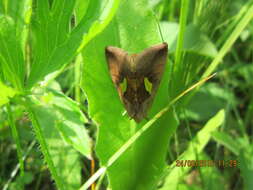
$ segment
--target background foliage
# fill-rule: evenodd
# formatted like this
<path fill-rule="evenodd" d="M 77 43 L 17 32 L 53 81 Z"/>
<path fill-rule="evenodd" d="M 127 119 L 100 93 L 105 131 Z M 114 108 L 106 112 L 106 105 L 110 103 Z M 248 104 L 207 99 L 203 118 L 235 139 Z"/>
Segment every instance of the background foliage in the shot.
<path fill-rule="evenodd" d="M 0 189 L 84 189 L 92 184 L 94 169 L 99 179 L 91 188 L 96 189 L 128 190 L 133 189 L 139 190 L 158 189 L 251 189 L 253 185 L 253 156 L 252 129 L 253 99 L 251 91 L 253 71 L 252 63 L 253 59 L 253 1 L 235 0 L 138 0 L 51 0 L 47 1 L 33 0 L 0 0 L 0 156 Z M 138 124 L 123 114 L 124 109 L 109 75 L 104 55 L 104 49 L 107 45 L 120 47 L 130 53 L 138 53 L 147 47 L 167 41 L 169 48 L 169 55 L 164 75 L 153 105 L 148 114 L 149 121 L 145 120 Z M 211 167 L 188 167 L 186 160 L 214 160 L 221 164 Z M 176 101 L 175 98 L 191 86 L 216 71 L 216 76 Z M 178 168 L 177 160 L 182 161 L 187 164 Z"/>

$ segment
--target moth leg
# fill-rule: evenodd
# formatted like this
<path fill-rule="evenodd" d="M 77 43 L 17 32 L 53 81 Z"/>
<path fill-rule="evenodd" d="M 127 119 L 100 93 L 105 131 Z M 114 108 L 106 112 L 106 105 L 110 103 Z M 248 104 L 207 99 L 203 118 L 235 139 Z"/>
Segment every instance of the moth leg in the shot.
<path fill-rule="evenodd" d="M 122 114 L 122 116 L 125 116 L 127 112 L 126 109 Z"/>

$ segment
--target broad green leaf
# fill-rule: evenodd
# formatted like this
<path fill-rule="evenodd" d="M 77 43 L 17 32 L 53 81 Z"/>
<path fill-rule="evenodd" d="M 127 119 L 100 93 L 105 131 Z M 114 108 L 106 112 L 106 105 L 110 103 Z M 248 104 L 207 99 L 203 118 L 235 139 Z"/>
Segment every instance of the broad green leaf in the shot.
<path fill-rule="evenodd" d="M 186 27 L 186 29 L 184 39 L 184 43 L 183 50 L 210 57 L 215 57 L 216 54 L 217 56 L 217 50 L 215 46 L 205 34 L 201 33 L 201 32 L 198 27 L 192 24 L 191 24 Z M 166 22 L 161 22 L 161 28 L 164 39 L 168 44 L 169 46 L 169 51 L 170 53 L 174 53 L 176 49 L 177 39 L 179 28 L 179 27 L 178 23 Z"/>
<path fill-rule="evenodd" d="M 28 26 L 30 23 L 30 19 L 32 12 L 32 0 L 21 0 L 17 1 L 16 0 L 12 1 L 8 1 L 7 6 L 6 5 L 7 10 L 6 11 L 9 16 L 15 20 L 16 30 L 16 37 L 18 42 L 20 40 L 23 53 L 24 55 L 25 48 L 25 44 L 27 39 L 28 31 L 29 27 Z"/>
<path fill-rule="evenodd" d="M 228 133 L 215 131 L 212 134 L 212 136 L 217 142 L 221 144 L 227 148 L 236 155 L 238 155 L 240 150 L 240 146 L 237 141 L 235 141 L 232 137 L 227 134 Z"/>
<path fill-rule="evenodd" d="M 12 88 L 9 87 L 5 85 L 0 81 L 0 107 L 5 104 L 9 102 L 9 99 L 15 96 L 18 92 Z"/>
<path fill-rule="evenodd" d="M 105 59 L 104 51 L 106 46 L 117 46 L 122 48 L 130 53 L 137 53 L 150 46 L 162 42 L 160 36 L 156 21 L 152 13 L 147 7 L 147 3 L 145 0 L 139 1 L 129 0 L 131 1 L 123 1 L 115 18 L 102 34 L 99 35 L 88 44 L 83 53 L 85 66 L 84 64 L 83 82 L 82 86 L 87 96 L 89 104 L 89 113 L 91 117 L 98 125 L 98 135 L 96 147 L 96 151 L 102 165 L 105 165 L 110 157 L 141 127 L 145 124 L 145 120 L 138 125 L 126 115 L 123 115 L 125 109 L 120 101 L 118 94 L 111 80 Z M 139 190 L 144 189 L 153 189 L 156 185 L 158 177 L 163 170 L 165 165 L 165 159 L 169 138 L 173 132 L 176 125 L 171 113 L 168 113 L 159 119 L 154 126 L 139 138 L 130 149 L 125 152 L 109 169 L 108 174 L 111 188 L 124 190 L 133 189 Z M 151 117 L 168 104 L 168 78 L 169 70 L 171 65 L 167 65 L 163 79 L 148 117 Z"/>
<path fill-rule="evenodd" d="M 72 100 L 63 94 L 60 93 L 53 90 L 48 90 L 41 98 L 41 103 L 54 111 L 55 118 L 54 123 L 55 121 L 55 126 L 59 133 L 67 143 L 85 156 L 89 158 L 91 153 L 91 148 L 90 139 L 86 130 L 83 124 L 87 123 L 87 119 L 81 111 L 79 107 L 76 102 Z"/>
<path fill-rule="evenodd" d="M 82 19 L 86 13 L 91 0 L 86 0 L 85 2 L 82 0 L 76 0 L 75 10 L 75 14 L 77 23 L 79 23 Z"/>
<path fill-rule="evenodd" d="M 80 185 L 81 181 L 81 165 L 79 159 L 79 155 L 77 151 L 73 149 L 71 145 L 67 143 L 61 138 L 61 134 L 58 128 L 58 123 L 59 119 L 54 109 L 46 105 L 41 105 L 38 103 L 33 102 L 33 104 L 31 107 L 37 119 L 42 131 L 42 138 L 44 138 L 49 150 L 49 153 L 57 172 L 60 182 L 62 183 L 66 190 L 73 190 L 77 189 Z M 74 134 L 69 134 L 72 135 Z"/>
<path fill-rule="evenodd" d="M 0 14 L 11 17 L 14 21 L 15 22 L 16 34 L 16 39 L 17 43 L 21 43 L 21 45 L 23 53 L 24 53 L 25 49 L 25 43 L 27 39 L 28 31 L 28 26 L 30 22 L 30 19 L 32 11 L 32 0 L 20 0 L 18 1 L 1 1 L 0 4 Z"/>
<path fill-rule="evenodd" d="M 37 1 L 35 13 L 32 26 L 33 38 L 32 42 L 34 56 L 28 83 L 28 88 L 30 88 L 37 82 L 42 80 L 48 74 L 60 69 L 68 63 L 70 62 L 77 53 L 79 47 L 80 51 L 84 45 L 80 47 L 81 43 L 91 39 L 100 32 L 102 31 L 112 18 L 117 8 L 118 0 L 111 0 L 108 2 L 104 0 L 102 4 L 100 0 L 88 1 L 82 2 L 88 4 L 87 12 L 80 21 L 74 28 L 70 28 L 72 17 L 76 1 L 60 0 L 55 0 L 50 9 L 48 1 Z M 93 36 L 88 35 L 90 30 L 97 30 Z M 109 4 L 106 8 L 102 9 L 102 5 L 105 5 L 105 1 Z"/>
<path fill-rule="evenodd" d="M 90 3 L 89 7 L 86 9 L 87 11 L 86 15 L 84 16 L 88 18 L 88 20 L 93 20 L 89 17 L 94 17 L 94 11 L 96 12 L 100 12 L 99 19 L 96 20 L 90 25 L 89 30 L 83 37 L 82 43 L 81 44 L 77 51 L 80 52 L 86 44 L 98 34 L 104 30 L 105 28 L 110 22 L 114 16 L 119 6 L 121 0 L 103 0 L 96 4 L 92 4 Z"/>
<path fill-rule="evenodd" d="M 3 79 L 9 81 L 16 88 L 20 90 L 24 87 L 25 68 L 24 54 L 25 48 L 25 43 L 27 39 L 28 29 L 28 25 L 30 21 L 31 11 L 31 6 L 32 0 L 21 0 L 19 1 L 1 1 L 0 18 L 0 69 L 3 75 L 4 75 Z"/>
<path fill-rule="evenodd" d="M 36 9 L 34 9 L 34 14 L 32 20 L 32 28 L 31 26 L 32 34 L 32 42 L 33 62 L 31 66 L 31 70 L 30 75 L 28 81 L 28 87 L 32 87 L 33 84 L 38 81 L 43 79 L 44 76 L 62 67 L 64 63 L 55 60 L 51 60 L 55 57 L 57 50 L 59 55 L 59 48 L 64 45 L 67 40 L 70 30 L 71 30 L 69 24 L 75 2 L 74 0 L 70 2 L 55 0 L 50 10 L 48 0 L 44 1 L 36 1 Z M 66 57 L 66 52 L 62 52 L 62 57 Z"/>
<path fill-rule="evenodd" d="M 236 105 L 236 101 L 233 94 L 230 93 L 215 83 L 209 83 L 200 88 L 196 93 L 191 99 L 189 103 L 186 108 L 184 115 L 193 120 L 198 121 L 204 121 L 211 117 L 211 116 L 219 110 L 223 108 L 227 105 L 229 104 Z"/>
<path fill-rule="evenodd" d="M 208 121 L 201 131 L 199 131 L 192 141 L 189 144 L 189 146 L 187 150 L 180 155 L 177 159 L 178 160 L 195 160 L 197 159 L 196 154 L 202 153 L 201 152 L 209 141 L 211 137 L 211 133 L 217 129 L 224 121 L 224 119 L 225 115 L 224 110 L 221 110 L 212 118 Z M 168 170 L 168 174 L 165 179 L 165 182 L 163 186 L 160 190 L 166 190 L 170 189 L 171 190 L 177 189 L 176 187 L 182 178 L 190 169 L 190 167 L 176 167 L 175 162 L 170 166 Z"/>
<path fill-rule="evenodd" d="M 21 47 L 21 42 L 16 39 L 16 27 L 15 22 L 12 18 L 8 16 L 0 15 L 0 67 L 2 71 L 4 76 L 4 80 L 8 80 L 12 84 L 14 88 L 21 90 L 23 86 L 24 78 L 24 60 Z"/>

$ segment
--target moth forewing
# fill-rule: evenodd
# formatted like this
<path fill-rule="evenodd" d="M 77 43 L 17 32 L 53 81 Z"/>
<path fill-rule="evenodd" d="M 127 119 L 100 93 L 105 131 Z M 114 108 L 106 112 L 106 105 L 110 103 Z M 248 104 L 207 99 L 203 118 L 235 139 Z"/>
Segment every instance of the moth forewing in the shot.
<path fill-rule="evenodd" d="M 136 57 L 136 61 L 138 65 L 138 69 L 148 77 L 154 81 L 152 82 L 156 82 L 153 80 L 160 80 L 163 73 L 164 69 L 166 63 L 168 50 L 167 43 L 164 43 L 148 48 L 139 54 L 137 58 Z"/>
<path fill-rule="evenodd" d="M 129 116 L 137 122 L 139 122 L 146 117 L 148 109 L 149 109 L 152 103 L 160 82 L 165 66 L 167 58 L 167 53 L 168 49 L 166 43 L 161 43 L 163 44 L 156 45 L 146 49 L 142 52 L 138 54 L 129 55 L 123 50 L 119 48 L 110 46 L 105 49 L 106 58 L 112 80 L 116 87 L 119 95 L 124 105 Z M 122 85 L 119 85 L 124 81 L 126 81 L 126 88 L 122 89 Z M 150 85 L 151 82 L 151 88 L 146 86 Z"/>
<path fill-rule="evenodd" d="M 122 72 L 123 68 L 124 61 L 126 60 L 127 56 L 127 52 L 121 49 L 116 47 L 109 46 L 105 48 L 105 53 L 109 71 L 113 82 L 115 86 L 116 87 L 121 100 L 122 102 L 123 94 L 122 87 L 121 82 L 122 84 L 125 80 L 123 79 L 125 79 Z"/>

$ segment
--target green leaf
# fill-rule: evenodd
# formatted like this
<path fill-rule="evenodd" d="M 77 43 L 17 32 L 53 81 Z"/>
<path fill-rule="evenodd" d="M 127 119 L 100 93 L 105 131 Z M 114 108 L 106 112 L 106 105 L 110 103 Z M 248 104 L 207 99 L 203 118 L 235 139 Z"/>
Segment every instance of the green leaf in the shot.
<path fill-rule="evenodd" d="M 189 118 L 196 121 L 204 121 L 211 117 L 211 116 L 219 110 L 223 108 L 228 104 L 236 105 L 236 101 L 233 94 L 232 94 L 225 90 L 215 83 L 207 83 L 201 88 L 200 88 L 192 98 L 187 106 L 187 108 L 185 111 L 183 116 L 186 116 L 185 115 Z"/>
<path fill-rule="evenodd" d="M 97 124 L 99 129 L 96 147 L 96 151 L 102 165 L 105 165 L 110 157 L 140 128 L 144 125 L 146 121 L 142 122 L 138 125 L 126 115 L 123 115 L 124 109 L 110 76 L 105 59 L 104 51 L 106 46 L 117 46 L 122 48 L 131 53 L 137 53 L 150 46 L 162 42 L 159 33 L 156 21 L 152 13 L 147 7 L 147 3 L 145 0 L 139 1 L 129 0 L 131 1 L 123 1 L 115 18 L 105 31 L 99 35 L 88 44 L 83 53 L 85 64 L 82 87 L 87 95 L 89 106 L 89 113 L 91 117 Z M 167 113 L 157 121 L 155 125 L 138 139 L 131 148 L 124 153 L 108 170 L 109 181 L 111 189 L 132 189 L 144 190 L 153 189 L 157 182 L 158 177 L 165 165 L 165 158 L 167 150 L 168 140 L 175 129 L 176 123 L 171 113 Z M 152 117 L 156 113 L 168 104 L 168 72 L 170 65 L 167 64 L 162 82 L 151 109 L 148 117 Z"/>
<path fill-rule="evenodd" d="M 191 24 L 186 27 L 186 28 L 184 36 L 184 41 L 183 50 L 186 51 L 210 57 L 215 57 L 217 54 L 217 50 L 215 46 L 206 35 L 202 33 L 198 27 L 192 24 Z M 161 22 L 161 28 L 164 39 L 168 44 L 170 53 L 175 53 L 179 28 L 179 27 L 178 23 L 166 22 Z"/>
<path fill-rule="evenodd" d="M 3 73 L 4 77 L 4 79 L 10 81 L 14 88 L 21 90 L 23 85 L 24 79 L 24 60 L 21 47 L 21 43 L 16 38 L 16 27 L 15 22 L 11 17 L 7 16 L 0 15 L 0 67 Z"/>
<path fill-rule="evenodd" d="M 57 172 L 58 177 L 60 181 L 65 189 L 69 190 L 73 189 L 73 190 L 77 189 L 80 185 L 81 181 L 81 166 L 78 152 L 72 148 L 72 146 L 64 141 L 61 136 L 61 130 L 59 130 L 59 126 L 60 125 L 59 121 L 61 120 L 55 112 L 55 109 L 47 105 L 41 105 L 40 103 L 33 101 L 33 105 L 31 107 L 33 111 L 34 115 L 37 119 L 42 131 L 42 137 L 46 143 L 48 147 L 49 153 Z M 74 135 L 78 138 L 72 130 L 69 130 L 69 135 Z M 63 125 L 62 127 L 67 127 Z"/>
<path fill-rule="evenodd" d="M 28 31 L 28 25 L 30 21 L 31 11 L 31 6 L 32 0 L 21 0 L 19 1 L 9 1 L 1 4 L 2 14 L 0 14 L 0 70 L 2 70 L 4 76 L 4 80 L 8 80 L 16 89 L 22 90 L 24 85 L 25 69 L 24 53 L 25 49 L 25 43 L 27 39 Z"/>
<path fill-rule="evenodd" d="M 51 89 L 48 89 L 45 94 L 41 98 L 41 104 L 46 106 L 50 109 L 54 110 L 55 120 L 55 126 L 59 133 L 67 143 L 85 156 L 89 158 L 91 157 L 91 148 L 90 139 L 87 131 L 83 125 L 88 122 L 87 118 L 85 117 L 77 103 L 63 94 Z"/>
<path fill-rule="evenodd" d="M 86 16 L 89 20 L 93 20 L 89 17 L 96 17 L 98 16 L 93 13 L 95 12 L 100 13 L 99 18 L 93 22 L 90 26 L 89 31 L 83 36 L 83 40 L 82 43 L 78 49 L 78 52 L 82 50 L 84 46 L 98 34 L 101 33 L 110 22 L 114 16 L 119 6 L 121 0 L 104 0 L 99 2 L 95 4 L 91 4 L 90 2 L 90 6 L 85 10 L 88 10 Z"/>
<path fill-rule="evenodd" d="M 178 160 L 196 160 L 196 154 L 200 154 L 203 149 L 209 141 L 211 137 L 211 133 L 217 129 L 224 121 L 225 113 L 224 115 L 224 110 L 221 110 L 212 118 L 208 121 L 201 131 L 199 131 L 195 138 L 189 143 L 189 146 L 187 150 L 180 155 L 177 159 Z M 176 167 L 174 162 L 170 167 L 168 171 L 168 175 L 166 177 L 165 182 L 163 186 L 160 190 L 169 190 L 167 189 L 175 190 L 182 177 L 190 170 L 190 167 Z"/>
<path fill-rule="evenodd" d="M 0 81 L 0 107 L 5 104 L 9 102 L 9 99 L 15 96 L 18 92 L 16 90 L 5 85 Z"/>
<path fill-rule="evenodd" d="M 50 10 L 48 1 L 37 1 L 36 7 L 32 21 L 32 42 L 33 62 L 31 66 L 31 70 L 30 75 L 28 81 L 28 87 L 32 87 L 33 84 L 38 81 L 43 79 L 43 77 L 52 72 L 62 67 L 68 60 L 62 61 L 64 60 L 59 61 L 59 51 L 60 47 L 64 45 L 67 40 L 70 30 L 69 24 L 75 2 L 76 1 L 71 1 L 66 4 L 66 0 L 62 1 L 57 0 L 53 2 L 51 10 Z M 65 58 L 69 53 L 67 52 L 61 51 L 61 56 Z M 73 49 L 73 47 L 70 47 L 70 51 Z M 69 55 L 73 55 L 73 53 Z"/>
<path fill-rule="evenodd" d="M 28 26 L 30 22 L 30 18 L 32 13 L 32 0 L 20 0 L 18 1 L 1 1 L 0 6 L 0 13 L 6 16 L 7 16 L 11 17 L 14 21 L 15 22 L 16 34 L 16 39 L 17 43 L 21 43 L 21 45 L 23 53 L 24 53 L 25 49 L 25 43 L 27 39 L 28 31 Z"/>
<path fill-rule="evenodd" d="M 112 18 L 117 8 L 118 0 L 102 1 L 98 0 L 90 1 L 85 1 L 85 3 L 89 3 L 86 13 L 78 24 L 74 28 L 70 28 L 71 19 L 75 5 L 75 1 L 61 0 L 54 0 L 51 10 L 49 7 L 48 1 L 37 1 L 37 7 L 33 21 L 32 29 L 33 33 L 33 38 L 32 43 L 34 55 L 31 71 L 28 82 L 28 88 L 30 88 L 37 82 L 44 79 L 43 78 L 48 74 L 60 69 L 70 62 L 77 53 L 77 51 L 80 51 L 86 43 L 105 28 Z M 106 1 L 108 4 L 105 9 L 101 9 L 103 4 L 104 6 Z M 90 35 L 90 31 L 96 30 L 96 33 Z M 83 41 L 84 43 L 80 46 Z"/>
<path fill-rule="evenodd" d="M 217 142 L 221 144 L 227 148 L 236 155 L 239 155 L 240 147 L 240 146 L 237 141 L 235 141 L 232 137 L 227 134 L 228 133 L 215 131 L 212 134 L 212 136 Z"/>

